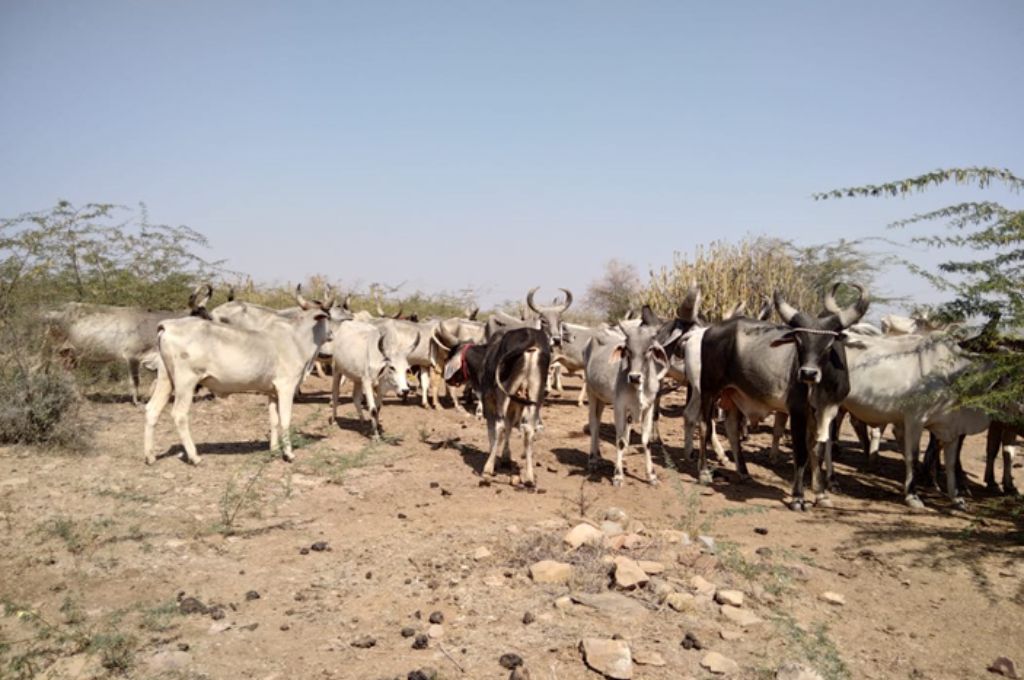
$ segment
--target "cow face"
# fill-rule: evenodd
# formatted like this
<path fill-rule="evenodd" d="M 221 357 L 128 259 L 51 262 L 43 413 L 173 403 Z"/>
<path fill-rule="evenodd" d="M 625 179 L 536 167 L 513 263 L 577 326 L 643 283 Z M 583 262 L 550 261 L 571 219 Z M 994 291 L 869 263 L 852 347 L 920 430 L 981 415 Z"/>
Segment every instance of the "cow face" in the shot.
<path fill-rule="evenodd" d="M 646 392 L 649 388 L 658 386 L 669 369 L 669 358 L 662 344 L 656 341 L 659 326 L 643 324 L 633 327 L 626 327 L 619 323 L 619 329 L 626 337 L 613 351 L 610 360 L 620 362 L 620 371 L 625 374 L 626 381 Z M 677 329 L 670 337 L 669 342 L 674 342 L 682 332 Z"/>
<path fill-rule="evenodd" d="M 534 296 L 538 288 L 535 287 L 528 292 L 527 301 L 528 306 L 538 318 L 541 328 L 550 338 L 552 347 L 561 347 L 563 341 L 569 333 L 565 328 L 561 318 L 571 305 L 573 300 L 572 292 L 567 289 L 561 289 L 565 294 L 565 302 L 561 305 L 538 307 L 534 301 Z"/>
<path fill-rule="evenodd" d="M 795 309 L 785 301 L 780 292 L 776 291 L 774 301 L 779 314 L 791 329 L 773 342 L 772 346 L 792 343 L 796 345 L 797 364 L 796 379 L 803 383 L 815 386 L 821 382 L 823 371 L 829 363 L 837 367 L 845 366 L 845 348 L 841 345 L 846 339 L 845 328 L 859 321 L 867 309 L 868 301 L 864 288 L 857 286 L 860 296 L 856 303 L 846 308 L 839 308 L 835 301 L 836 284 L 825 298 L 826 313 L 816 318 Z"/>
<path fill-rule="evenodd" d="M 330 324 L 329 314 L 319 311 L 314 316 L 315 321 L 313 326 L 314 342 L 318 347 L 333 341 L 333 333 Z"/>
<path fill-rule="evenodd" d="M 397 395 L 403 397 L 409 393 L 410 389 L 408 383 L 407 375 L 410 369 L 409 356 L 419 343 L 421 334 L 417 334 L 412 344 L 408 346 L 403 345 L 399 335 L 391 327 L 385 327 L 382 331 L 378 344 L 378 348 L 383 357 L 383 363 L 378 373 L 378 380 L 387 387 L 394 390 Z"/>

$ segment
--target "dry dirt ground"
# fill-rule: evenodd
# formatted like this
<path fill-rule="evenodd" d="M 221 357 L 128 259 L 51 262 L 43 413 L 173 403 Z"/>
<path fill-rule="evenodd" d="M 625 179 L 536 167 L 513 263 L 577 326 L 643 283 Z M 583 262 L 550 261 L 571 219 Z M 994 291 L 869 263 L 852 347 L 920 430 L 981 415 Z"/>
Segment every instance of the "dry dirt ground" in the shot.
<path fill-rule="evenodd" d="M 586 473 L 586 410 L 575 406 L 575 386 L 547 405 L 538 446 L 539 491 L 518 490 L 508 472 L 485 484 L 480 477 L 487 437 L 482 421 L 388 400 L 382 412 L 388 441 L 371 445 L 346 398 L 339 424 L 328 422 L 327 380 L 313 380 L 294 414 L 302 444 L 291 466 L 266 453 L 266 402 L 251 395 L 195 402 L 191 424 L 204 462 L 197 468 L 182 463 L 168 409 L 158 429 L 158 446 L 168 451 L 154 466 L 144 466 L 141 449 L 143 415 L 115 390 L 93 392 L 83 410 L 94 441 L 89 452 L 60 454 L 21 447 L 0 449 L 0 586 L 6 614 L 0 619 L 0 677 L 257 678 L 508 678 L 498 659 L 509 652 L 522 656 L 533 680 L 592 678 L 578 651 L 581 638 L 622 636 L 640 656 L 657 651 L 667 665 L 636 665 L 635 678 L 711 677 L 699 664 L 710 649 L 738 662 L 737 678 L 772 678 L 785 662 L 799 662 L 828 678 L 985 678 L 988 664 L 1001 655 L 1024 665 L 1024 539 L 1021 502 L 987 494 L 980 483 L 984 440 L 969 438 L 964 457 L 975 496 L 964 513 L 933 492 L 924 496 L 930 510 L 911 515 L 898 492 L 902 464 L 887 440 L 880 472 L 865 473 L 848 431 L 838 461 L 836 508 L 796 513 L 784 508 L 792 466 L 767 464 L 768 433 L 756 432 L 748 442 L 754 481 L 738 484 L 729 462 L 711 490 L 694 484 L 695 464 L 682 458 L 679 402 L 670 400 L 661 425 L 667 452 L 655 451 L 662 484 L 654 489 L 642 481 L 643 459 L 636 450 L 627 459 L 627 482 L 614 489 L 609 468 L 595 477 Z M 568 603 L 561 595 L 609 592 L 609 554 L 662 562 L 665 573 L 603 609 Z M 744 629 L 723 617 L 717 605 L 702 598 L 682 613 L 664 605 L 655 590 L 688 592 L 694 575 L 745 593 L 744 607 L 763 621 Z M 599 523 L 609 508 L 621 508 L 640 537 L 631 549 L 567 549 L 560 539 L 582 516 Z M 569 585 L 536 585 L 529 576 L 528 565 L 548 557 L 574 564 Z M 432 612 L 442 612 L 443 622 L 425 649 L 414 649 L 402 628 L 425 634 Z M 666 529 L 713 536 L 714 551 L 668 541 Z M 612 457 L 611 425 L 605 424 L 603 454 Z M 686 632 L 700 640 L 702 651 L 681 646 Z M 841 606 L 821 599 L 826 590 L 846 598 Z"/>

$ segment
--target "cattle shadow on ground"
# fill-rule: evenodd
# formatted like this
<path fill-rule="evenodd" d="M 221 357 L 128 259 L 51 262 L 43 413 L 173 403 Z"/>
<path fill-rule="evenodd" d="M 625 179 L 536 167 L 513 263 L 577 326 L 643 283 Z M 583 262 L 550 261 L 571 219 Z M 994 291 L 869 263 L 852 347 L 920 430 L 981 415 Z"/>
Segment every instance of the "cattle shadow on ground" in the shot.
<path fill-rule="evenodd" d="M 205 442 L 196 444 L 197 453 L 201 456 L 236 456 L 269 453 L 269 440 L 259 439 L 255 440 L 228 442 Z M 182 463 L 186 463 L 184 455 L 184 448 L 180 443 L 172 446 L 163 452 L 155 455 L 158 461 L 169 458 L 178 457 Z M 295 432 L 293 436 L 293 442 L 303 441 L 309 443 L 325 439 L 326 435 Z M 296 446 L 296 452 L 300 448 Z"/>
<path fill-rule="evenodd" d="M 962 527 L 936 526 L 929 513 L 921 514 L 893 512 L 881 517 L 878 511 L 867 510 L 862 513 L 832 513 L 810 520 L 824 530 L 833 522 L 842 522 L 853 529 L 853 535 L 838 547 L 837 553 L 856 563 L 869 564 L 899 574 L 904 565 L 927 569 L 939 574 L 961 566 L 971 574 L 974 584 L 983 595 L 992 602 L 1002 599 L 996 592 L 990 575 L 997 570 L 1005 578 L 1013 578 L 1024 555 L 1024 499 L 1003 497 L 975 505 L 976 512 Z M 1012 600 L 1024 605 L 1024 581 L 1018 581 Z"/>
<path fill-rule="evenodd" d="M 90 392 L 83 395 L 86 401 L 90 401 L 95 404 L 128 404 L 132 403 L 132 396 L 129 394 L 119 394 L 112 392 Z M 144 406 L 148 399 L 144 397 L 139 397 L 139 404 Z"/>
<path fill-rule="evenodd" d="M 357 417 L 348 417 L 340 415 L 331 419 L 331 421 L 337 428 L 355 433 L 371 439 L 371 424 L 369 420 L 361 420 Z M 381 432 L 382 436 L 386 433 L 383 423 L 381 425 Z"/>

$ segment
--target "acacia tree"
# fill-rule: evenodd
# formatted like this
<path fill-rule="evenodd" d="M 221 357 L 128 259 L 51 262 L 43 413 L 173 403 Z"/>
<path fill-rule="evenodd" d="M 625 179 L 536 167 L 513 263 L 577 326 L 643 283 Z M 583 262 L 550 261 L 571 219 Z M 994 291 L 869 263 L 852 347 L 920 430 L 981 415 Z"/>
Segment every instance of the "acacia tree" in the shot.
<path fill-rule="evenodd" d="M 616 321 L 624 317 L 639 296 L 641 287 L 636 268 L 631 264 L 612 258 L 606 263 L 603 275 L 589 285 L 586 295 L 586 304 L 599 313 L 608 321 Z"/>
<path fill-rule="evenodd" d="M 958 247 L 974 253 L 974 257 L 943 261 L 934 273 L 907 261 L 907 266 L 951 296 L 935 310 L 947 320 L 984 321 L 986 331 L 972 347 L 985 353 L 985 360 L 958 383 L 961 402 L 1024 425 L 1020 407 L 1024 398 L 1024 356 L 1019 339 L 1008 339 L 1004 333 L 1018 334 L 1024 325 L 1024 209 L 1009 207 L 990 201 L 976 200 L 942 207 L 895 222 L 889 227 L 902 228 L 920 224 L 944 223 L 947 231 L 914 237 L 911 241 L 934 248 Z M 915 177 L 880 184 L 838 189 L 814 195 L 817 200 L 862 197 L 894 197 L 923 192 L 933 187 L 952 183 L 986 189 L 995 182 L 1017 195 L 1024 186 L 1024 181 L 1008 170 L 985 167 L 941 169 Z M 1004 351 L 994 352 L 998 344 Z"/>

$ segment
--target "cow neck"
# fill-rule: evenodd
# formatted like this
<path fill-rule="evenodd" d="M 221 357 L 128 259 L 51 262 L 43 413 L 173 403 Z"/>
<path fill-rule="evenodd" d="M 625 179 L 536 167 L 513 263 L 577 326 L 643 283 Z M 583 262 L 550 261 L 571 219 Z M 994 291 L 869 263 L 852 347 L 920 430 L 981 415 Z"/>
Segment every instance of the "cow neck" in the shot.
<path fill-rule="evenodd" d="M 466 358 L 467 351 L 474 346 L 474 343 L 466 343 L 460 351 L 460 359 L 463 383 L 468 383 L 469 379 Z"/>

